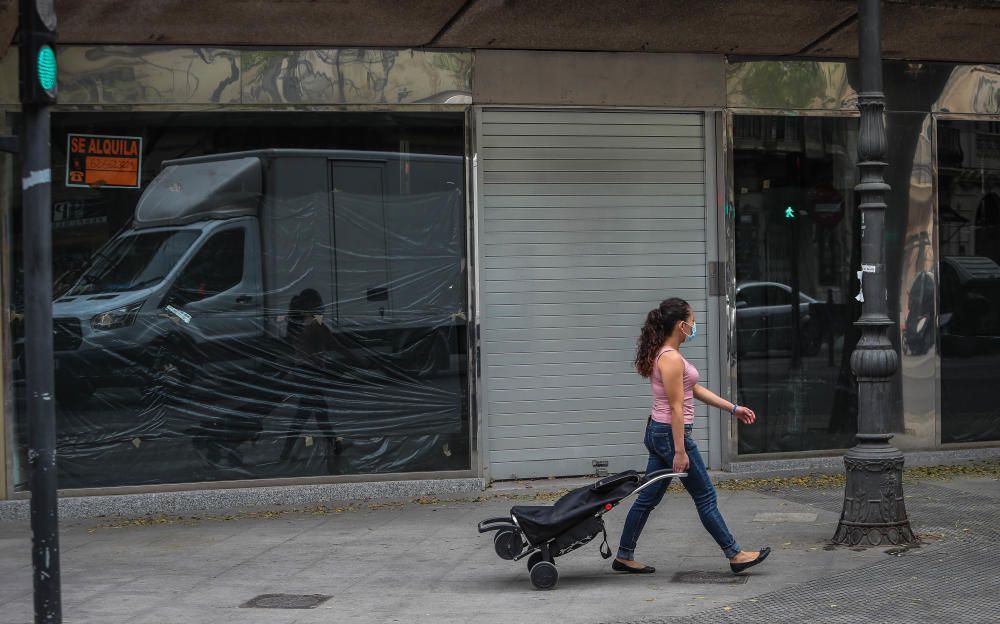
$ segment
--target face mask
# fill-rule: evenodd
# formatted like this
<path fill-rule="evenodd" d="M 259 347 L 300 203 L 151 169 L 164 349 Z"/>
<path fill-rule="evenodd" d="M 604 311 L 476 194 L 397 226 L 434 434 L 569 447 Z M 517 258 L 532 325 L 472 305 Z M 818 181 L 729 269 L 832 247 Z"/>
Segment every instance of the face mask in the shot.
<path fill-rule="evenodd" d="M 694 324 L 690 325 L 691 329 L 691 333 L 690 334 L 686 334 L 687 338 L 688 341 L 692 340 L 696 337 L 697 333 L 697 323 L 695 322 Z"/>

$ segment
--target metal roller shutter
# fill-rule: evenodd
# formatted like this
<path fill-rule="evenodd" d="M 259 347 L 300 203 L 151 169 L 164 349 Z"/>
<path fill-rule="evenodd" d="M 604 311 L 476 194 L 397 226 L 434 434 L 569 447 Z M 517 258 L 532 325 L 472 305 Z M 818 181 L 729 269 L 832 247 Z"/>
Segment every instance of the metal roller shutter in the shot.
<path fill-rule="evenodd" d="M 704 338 L 684 352 L 708 380 L 707 324 L 704 115 L 692 113 L 485 109 L 478 118 L 478 141 L 480 193 L 480 282 L 484 403 L 487 423 L 486 456 L 491 480 L 593 474 L 595 460 L 607 461 L 610 472 L 646 466 L 641 436 L 650 404 L 649 385 L 631 369 L 636 338 L 645 313 L 667 295 L 684 296 L 696 310 Z M 704 454 L 708 451 L 706 410 L 698 407 L 695 435 Z"/>

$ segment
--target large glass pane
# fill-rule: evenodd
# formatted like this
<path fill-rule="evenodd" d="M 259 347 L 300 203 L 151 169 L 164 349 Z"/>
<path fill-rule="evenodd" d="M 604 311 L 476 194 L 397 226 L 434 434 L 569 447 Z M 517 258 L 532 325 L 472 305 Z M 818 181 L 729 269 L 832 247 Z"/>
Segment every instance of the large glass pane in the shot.
<path fill-rule="evenodd" d="M 242 479 L 470 469 L 471 462 L 466 344 L 466 305 L 464 115 L 458 113 L 62 113 L 53 115 L 53 234 L 55 354 L 60 487 L 90 487 Z M 22 322 L 14 315 L 17 466 L 25 466 L 27 427 L 24 419 Z M 22 262 L 15 242 L 15 308 L 23 309 Z M 112 137 L 142 137 L 141 168 L 122 142 Z M 139 169 L 139 188 L 122 183 L 134 165 Z M 15 201 L 13 227 L 20 232 L 20 209 Z M 25 486 L 26 471 L 17 471 L 18 488 Z"/>
<path fill-rule="evenodd" d="M 941 442 L 966 442 L 1000 440 L 1000 414 L 995 389 L 1000 379 L 1000 122 L 938 121 L 940 267 L 939 328 L 941 363 Z"/>
<path fill-rule="evenodd" d="M 851 321 L 859 315 L 858 280 L 849 267 L 859 266 L 855 198 L 856 119 L 764 116 L 735 116 L 734 123 L 735 275 L 736 279 L 735 334 L 738 361 L 737 384 L 739 401 L 755 409 L 761 417 L 753 426 L 739 426 L 739 453 L 783 452 L 850 447 L 856 427 L 856 391 L 848 360 L 857 338 Z"/>

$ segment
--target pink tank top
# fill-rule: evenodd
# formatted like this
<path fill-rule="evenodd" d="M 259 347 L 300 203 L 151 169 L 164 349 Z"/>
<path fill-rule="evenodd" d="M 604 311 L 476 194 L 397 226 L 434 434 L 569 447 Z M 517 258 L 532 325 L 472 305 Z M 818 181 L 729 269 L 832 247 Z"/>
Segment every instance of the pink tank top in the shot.
<path fill-rule="evenodd" d="M 652 373 L 650 377 L 653 397 L 653 406 L 651 416 L 654 421 L 667 424 L 671 424 L 672 412 L 663 384 L 658 365 L 659 358 L 665 353 L 675 349 L 664 347 L 657 352 Z M 684 389 L 683 410 L 685 424 L 694 424 L 694 400 L 693 389 L 700 379 L 699 371 L 682 356 L 684 362 L 683 385 Z"/>

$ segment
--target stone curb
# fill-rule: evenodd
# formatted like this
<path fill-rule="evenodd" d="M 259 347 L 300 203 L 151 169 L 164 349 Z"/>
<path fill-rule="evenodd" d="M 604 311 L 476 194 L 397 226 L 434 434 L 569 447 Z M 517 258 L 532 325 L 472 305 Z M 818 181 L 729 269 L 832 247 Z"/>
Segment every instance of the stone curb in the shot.
<path fill-rule="evenodd" d="M 329 503 L 335 501 L 368 501 L 384 499 L 398 499 L 429 496 L 481 494 L 484 488 L 483 478 L 463 479 L 414 480 L 354 483 L 254 487 L 144 493 L 123 495 L 103 495 L 64 497 L 59 500 L 60 519 L 82 519 L 103 516 L 136 517 L 151 514 L 179 514 L 224 509 L 239 509 L 282 506 L 294 506 Z M 0 521 L 24 521 L 30 518 L 29 500 L 0 501 Z"/>
<path fill-rule="evenodd" d="M 728 471 L 723 478 L 737 478 L 769 476 L 785 476 L 791 473 L 804 473 L 808 472 L 827 473 L 840 472 L 844 470 L 843 456 L 801 458 L 732 462 L 727 467 Z M 903 451 L 906 467 L 946 465 L 995 459 L 1000 458 L 1000 448 L 953 449 L 930 451 Z"/>

